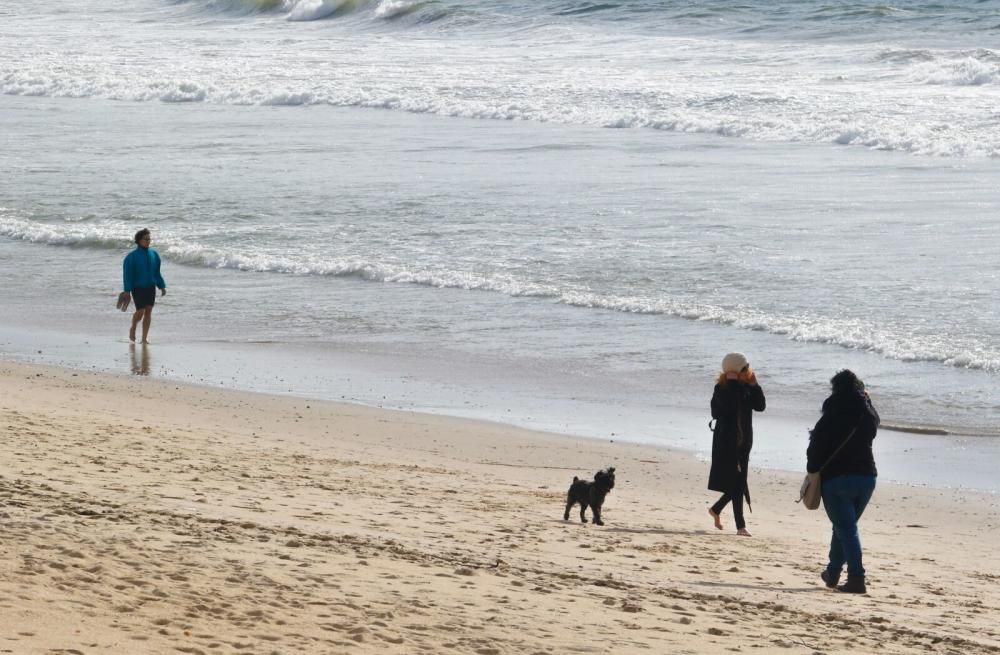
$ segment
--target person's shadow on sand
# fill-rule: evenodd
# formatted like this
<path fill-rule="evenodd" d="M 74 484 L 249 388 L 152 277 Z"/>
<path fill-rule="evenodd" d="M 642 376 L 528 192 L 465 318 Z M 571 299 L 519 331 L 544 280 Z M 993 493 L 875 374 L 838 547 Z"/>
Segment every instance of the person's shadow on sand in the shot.
<path fill-rule="evenodd" d="M 141 347 L 141 351 L 137 356 L 136 347 L 134 343 L 129 345 L 131 373 L 134 375 L 148 376 L 150 369 L 150 356 L 149 349 L 144 343 Z"/>

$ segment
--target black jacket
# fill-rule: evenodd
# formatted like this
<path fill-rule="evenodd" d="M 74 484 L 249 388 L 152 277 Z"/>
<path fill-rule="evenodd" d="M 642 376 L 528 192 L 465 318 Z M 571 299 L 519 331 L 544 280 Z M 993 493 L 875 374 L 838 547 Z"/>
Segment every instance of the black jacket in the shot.
<path fill-rule="evenodd" d="M 807 472 L 818 472 L 856 426 L 856 430 L 851 438 L 822 471 L 823 480 L 846 474 L 858 474 L 877 475 L 872 446 L 881 419 L 868 397 L 860 391 L 848 391 L 830 395 L 823 404 L 823 414 L 811 432 L 810 441 L 807 452 Z"/>
<path fill-rule="evenodd" d="M 765 408 L 765 397 L 760 385 L 752 385 L 736 380 L 729 380 L 715 386 L 711 404 L 712 417 L 716 420 L 713 437 L 712 460 L 708 488 L 713 491 L 730 492 L 741 482 L 745 491 L 749 456 L 753 443 L 752 411 L 762 412 Z"/>

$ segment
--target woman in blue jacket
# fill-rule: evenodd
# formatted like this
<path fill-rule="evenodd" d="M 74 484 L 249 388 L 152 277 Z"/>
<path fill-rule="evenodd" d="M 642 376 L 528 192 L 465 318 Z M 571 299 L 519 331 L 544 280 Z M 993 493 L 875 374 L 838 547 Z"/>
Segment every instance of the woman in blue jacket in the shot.
<path fill-rule="evenodd" d="M 162 296 L 166 294 L 166 284 L 160 272 L 160 258 L 157 252 L 149 247 L 151 242 L 150 230 L 144 228 L 136 233 L 134 239 L 137 247 L 124 258 L 123 265 L 123 290 L 131 296 L 135 304 L 135 311 L 132 317 L 129 335 L 130 341 L 135 342 L 137 325 L 142 320 L 142 344 L 148 343 L 148 335 L 151 323 L 152 312 L 155 302 L 155 292 L 158 287 Z"/>

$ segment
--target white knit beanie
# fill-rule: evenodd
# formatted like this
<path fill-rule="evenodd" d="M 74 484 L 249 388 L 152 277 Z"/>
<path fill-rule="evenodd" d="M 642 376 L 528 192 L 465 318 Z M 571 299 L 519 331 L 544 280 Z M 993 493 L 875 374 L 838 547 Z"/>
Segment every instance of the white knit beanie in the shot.
<path fill-rule="evenodd" d="M 749 363 L 746 357 L 743 353 L 733 352 L 728 354 L 723 358 L 722 365 L 722 369 L 724 373 L 740 373 Z"/>

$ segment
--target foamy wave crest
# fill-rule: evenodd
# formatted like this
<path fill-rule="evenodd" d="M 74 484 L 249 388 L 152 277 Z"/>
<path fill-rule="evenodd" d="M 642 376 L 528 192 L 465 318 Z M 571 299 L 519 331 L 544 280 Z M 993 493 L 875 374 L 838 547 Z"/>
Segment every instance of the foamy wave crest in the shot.
<path fill-rule="evenodd" d="M 242 16 L 284 11 L 287 21 L 300 22 L 320 20 L 355 11 L 367 6 L 375 5 L 371 15 L 374 19 L 387 20 L 402 17 L 419 11 L 430 5 L 435 4 L 433 0 L 374 0 L 191 0 L 191 11 L 198 13 L 210 13 Z M 451 13 L 451 8 L 443 6 L 430 19 L 440 18 Z"/>
<path fill-rule="evenodd" d="M 794 341 L 824 344 L 875 353 L 887 358 L 902 361 L 920 361 L 935 362 L 954 367 L 1000 372 L 1000 354 L 994 346 L 984 343 L 970 343 L 958 348 L 943 341 L 942 337 L 913 335 L 907 328 L 895 331 L 877 326 L 861 319 L 837 319 L 823 316 L 801 315 L 776 315 L 745 307 L 726 307 L 684 299 L 673 299 L 630 297 L 610 297 L 583 292 L 561 293 L 557 301 L 568 305 L 640 314 L 666 315 L 687 320 L 711 322 L 746 330 L 766 332 L 784 336 Z"/>
<path fill-rule="evenodd" d="M 966 57 L 958 60 L 938 62 L 925 62 L 914 66 L 909 76 L 910 80 L 919 83 L 932 85 L 979 86 L 1000 83 L 1000 61 L 985 61 L 981 59 L 972 57 Z"/>
<path fill-rule="evenodd" d="M 110 84 L 105 81 L 59 80 L 51 77 L 21 76 L 11 73 L 0 78 L 0 93 L 8 95 L 71 97 L 102 97 L 115 100 L 158 101 L 169 103 L 203 102 L 216 104 L 290 106 L 328 105 L 342 107 L 375 108 L 462 118 L 592 125 L 613 128 L 640 128 L 689 133 L 699 133 L 758 141 L 838 144 L 940 157 L 1000 157 L 1000 134 L 987 121 L 966 122 L 920 119 L 908 120 L 908 116 L 865 116 L 854 119 L 844 114 L 776 115 L 752 109 L 743 113 L 732 110 L 700 112 L 683 107 L 622 113 L 617 107 L 600 105 L 579 107 L 541 90 L 538 96 L 506 100 L 471 99 L 462 95 L 438 96 L 420 89 L 351 88 L 349 80 L 344 86 L 306 85 L 302 88 L 269 89 L 240 87 L 227 89 L 189 81 L 167 80 L 161 81 L 131 80 L 123 84 Z M 1000 80 L 1000 73 L 989 73 Z"/>
<path fill-rule="evenodd" d="M 287 21 L 312 21 L 329 17 L 340 11 L 350 11 L 356 6 L 355 0 L 286 0 L 285 6 L 288 10 Z"/>
<path fill-rule="evenodd" d="M 381 0 L 376 8 L 374 12 L 375 17 L 381 19 L 390 19 L 400 17 L 417 11 L 429 3 L 425 1 L 395 0 Z"/>
<path fill-rule="evenodd" d="M 41 223 L 22 219 L 9 214 L 6 210 L 0 209 L 0 235 L 17 240 L 41 244 L 102 249 L 119 249 L 128 248 L 132 243 L 131 235 L 134 231 L 134 225 L 119 221 L 103 221 L 98 224 L 87 223 L 88 218 L 69 218 L 63 224 Z"/>
<path fill-rule="evenodd" d="M 446 262 L 432 263 L 383 261 L 377 256 L 328 256 L 318 253 L 291 257 L 280 253 L 221 248 L 197 243 L 194 237 L 180 237 L 165 230 L 157 230 L 157 249 L 165 260 L 196 267 L 309 276 L 351 277 L 367 281 L 498 293 L 513 297 L 531 297 L 583 308 L 639 314 L 663 315 L 694 321 L 702 321 L 784 336 L 794 341 L 818 343 L 875 353 L 894 360 L 935 362 L 954 367 L 1000 372 L 1000 352 L 994 344 L 980 342 L 971 336 L 958 343 L 948 336 L 915 334 L 906 326 L 879 325 L 863 319 L 849 319 L 807 314 L 777 314 L 746 306 L 724 306 L 688 297 L 615 296 L 529 279 L 524 274 L 486 273 L 456 268 Z M 0 208 L 0 236 L 40 244 L 121 251 L 131 247 L 130 236 L 136 222 L 87 220 L 44 223 L 22 219 Z"/>
<path fill-rule="evenodd" d="M 344 107 L 375 108 L 466 118 L 557 123 L 709 134 L 758 141 L 838 144 L 943 157 L 1000 157 L 1000 132 L 996 131 L 995 117 L 978 104 L 949 102 L 946 96 L 926 94 L 913 103 L 899 102 L 900 112 L 882 112 L 857 101 L 854 93 L 801 96 L 760 91 L 722 93 L 703 90 L 694 84 L 671 91 L 639 93 L 615 79 L 581 78 L 579 86 L 554 84 L 546 78 L 524 78 L 519 71 L 501 71 L 486 78 L 480 69 L 454 72 L 457 77 L 430 84 L 422 71 L 402 81 L 346 66 L 329 67 L 321 76 L 302 69 L 286 76 L 246 76 L 244 69 L 150 71 L 142 67 L 111 75 L 106 71 L 35 65 L 26 61 L 24 69 L 0 73 L 0 94 L 25 96 L 94 97 L 119 100 L 246 105 L 304 106 L 321 104 Z M 920 61 L 906 68 L 920 84 L 993 85 L 1000 81 L 1000 62 L 982 56 L 958 62 Z M 332 8 L 331 0 L 298 0 L 304 18 Z M 398 8 L 400 0 L 383 0 Z"/>
<path fill-rule="evenodd" d="M 469 271 L 452 270 L 384 263 L 364 258 L 343 258 L 323 259 L 316 257 L 299 259 L 266 252 L 250 252 L 205 246 L 164 231 L 156 231 L 156 248 L 164 259 L 176 263 L 207 268 L 222 268 L 251 272 L 342 277 L 356 277 L 368 281 L 409 284 L 440 288 L 491 291 L 517 297 L 554 297 L 559 291 L 553 287 L 522 281 L 511 275 L 485 275 Z M 80 247 L 104 250 L 121 250 L 131 248 L 135 222 L 111 221 L 89 222 L 85 219 L 67 220 L 61 223 L 45 223 L 18 218 L 0 207 L 0 236 L 33 243 L 56 246 Z"/>
<path fill-rule="evenodd" d="M 160 239 L 159 251 L 164 258 L 179 263 L 210 268 L 224 268 L 252 272 L 341 277 L 354 277 L 373 282 L 410 284 L 432 287 L 496 292 L 515 297 L 554 297 L 558 290 L 549 286 L 522 281 L 510 275 L 483 275 L 475 272 L 385 263 L 362 257 L 322 259 L 309 257 L 299 259 L 263 252 L 254 253 L 229 251 L 176 240 Z"/>
<path fill-rule="evenodd" d="M 196 102 L 203 102 L 206 97 L 206 90 L 191 82 L 178 82 L 180 83 L 167 84 L 165 90 L 157 95 L 158 99 L 164 102 L 173 103 Z"/>
<path fill-rule="evenodd" d="M 788 117 L 749 114 L 698 115 L 685 111 L 678 111 L 677 116 L 668 119 L 646 115 L 623 116 L 604 123 L 605 128 L 647 128 L 676 132 L 709 134 L 760 141 L 779 142 L 825 143 L 865 147 L 874 150 L 895 151 L 928 156 L 953 157 L 1000 157 L 1000 139 L 994 131 L 979 127 L 983 134 L 979 135 L 957 125 L 929 126 L 909 122 L 903 117 L 887 117 L 880 122 L 870 123 L 841 116 L 811 116 L 801 121 Z"/>

